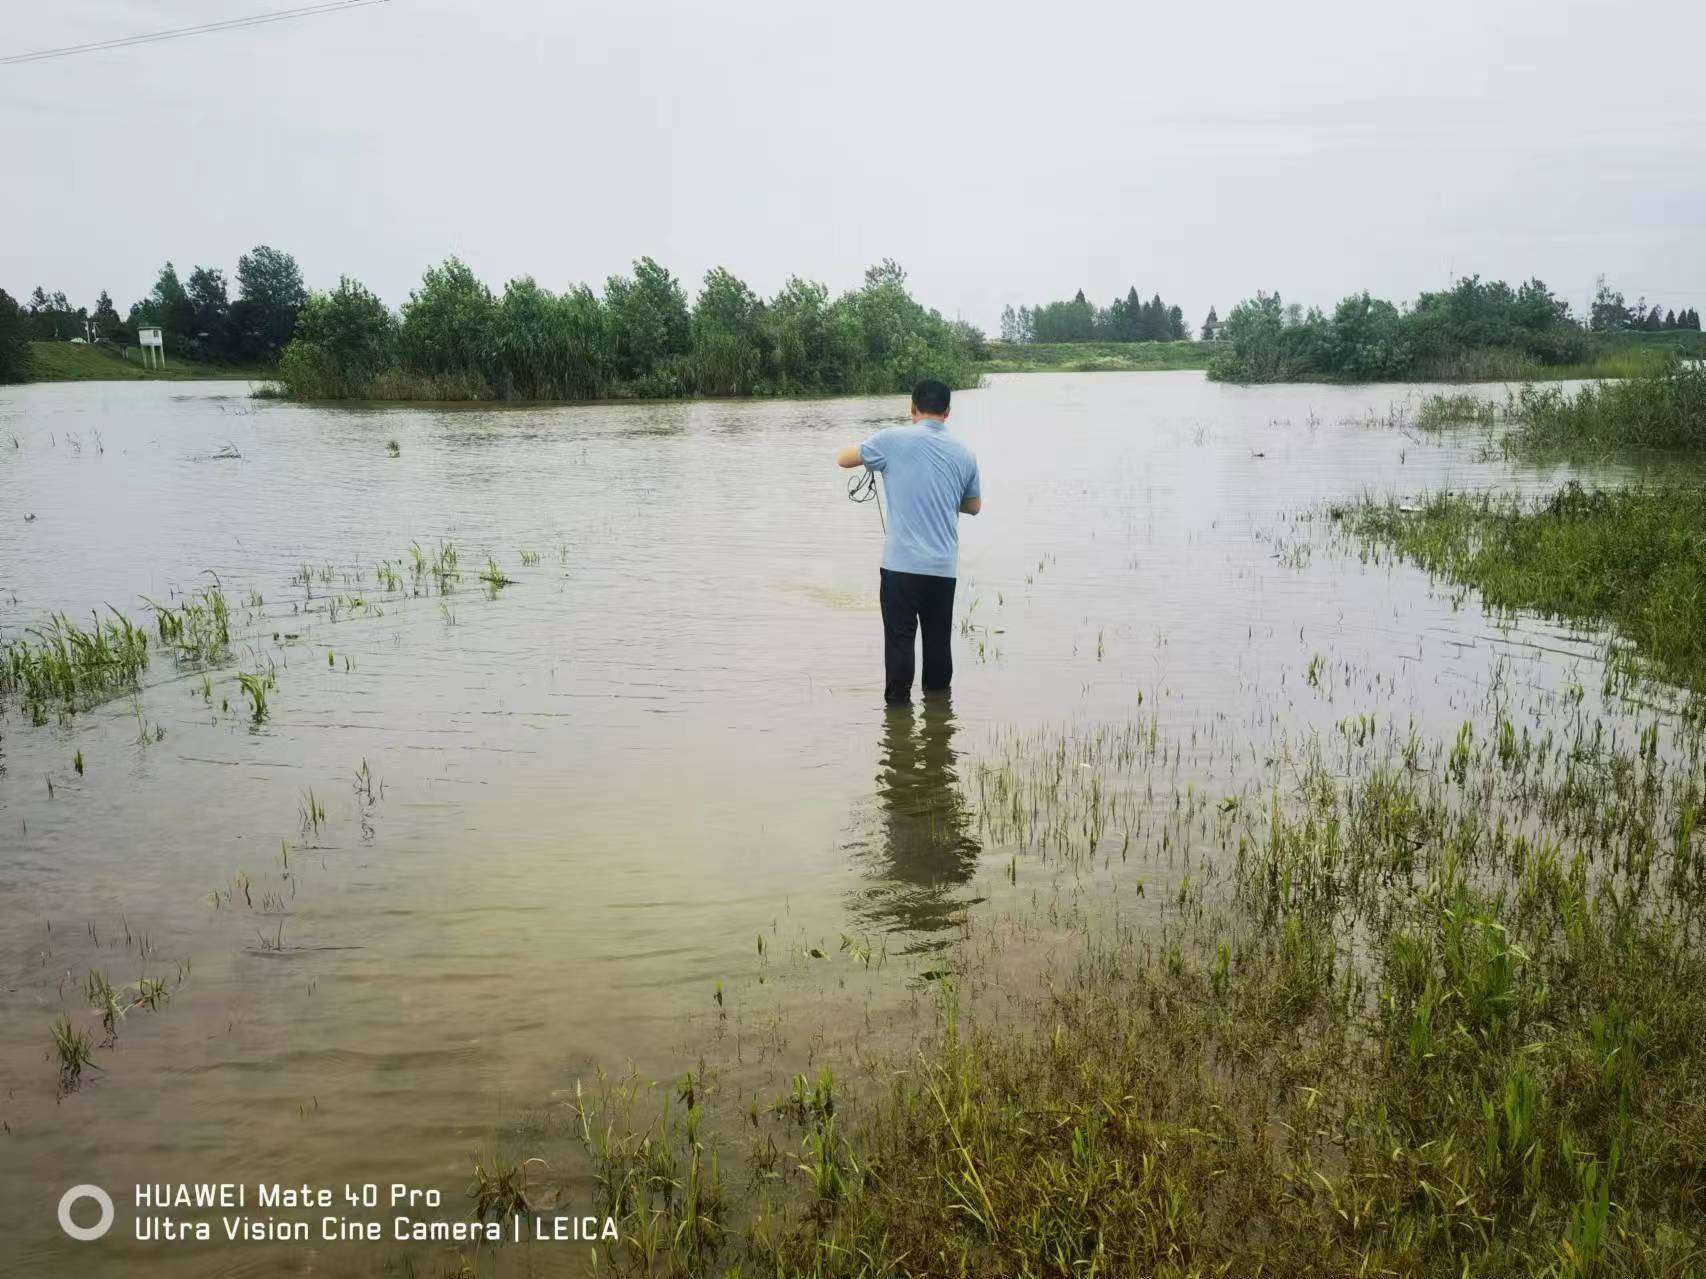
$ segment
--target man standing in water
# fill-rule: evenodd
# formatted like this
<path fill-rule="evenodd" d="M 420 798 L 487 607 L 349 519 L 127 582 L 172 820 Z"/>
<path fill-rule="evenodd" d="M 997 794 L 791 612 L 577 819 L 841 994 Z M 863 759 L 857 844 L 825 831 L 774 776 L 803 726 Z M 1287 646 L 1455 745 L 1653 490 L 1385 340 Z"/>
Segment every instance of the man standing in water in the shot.
<path fill-rule="evenodd" d="M 880 599 L 885 638 L 886 702 L 909 705 L 914 672 L 914 634 L 922 630 L 922 687 L 925 694 L 948 692 L 952 676 L 950 636 L 958 550 L 957 518 L 960 513 L 975 515 L 982 509 L 977 461 L 971 449 L 947 431 L 951 391 L 942 381 L 923 380 L 914 387 L 911 400 L 911 425 L 884 428 L 859 445 L 843 448 L 836 459 L 842 468 L 864 467 L 883 475 L 888 502 L 887 530 L 881 569 Z"/>

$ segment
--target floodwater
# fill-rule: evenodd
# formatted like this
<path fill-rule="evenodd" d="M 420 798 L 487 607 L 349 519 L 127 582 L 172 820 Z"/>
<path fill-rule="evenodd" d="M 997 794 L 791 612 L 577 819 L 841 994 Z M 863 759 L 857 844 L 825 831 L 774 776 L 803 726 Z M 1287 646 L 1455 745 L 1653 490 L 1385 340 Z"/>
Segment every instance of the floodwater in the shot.
<path fill-rule="evenodd" d="M 1052 872 L 1012 861 L 980 828 L 972 779 L 980 752 L 999 734 L 1156 716 L 1167 735 L 1212 730 L 1257 741 L 1378 706 L 1447 738 L 1502 664 L 1536 689 L 1592 684 L 1597 640 L 1539 620 L 1494 624 L 1474 602 L 1416 572 L 1333 549 L 1325 503 L 1451 487 L 1550 488 L 1561 476 L 1483 458 L 1477 440 L 1428 440 L 1364 420 L 1428 388 L 1221 387 L 1194 373 L 1006 376 L 957 398 L 952 422 L 981 458 L 985 514 L 963 521 L 953 702 L 885 714 L 876 594 L 880 511 L 846 501 L 834 451 L 900 416 L 901 398 L 540 408 L 324 408 L 251 401 L 233 384 L 61 384 L 0 390 L 0 635 L 12 638 L 47 614 L 116 607 L 147 620 L 145 601 L 221 584 L 242 638 L 210 684 L 156 652 L 142 693 L 39 727 L 11 708 L 0 733 L 0 1273 L 373 1274 L 397 1249 L 374 1244 L 140 1243 L 130 1236 L 133 1186 L 167 1181 L 440 1187 L 450 1216 L 464 1216 L 471 1158 L 600 1066 L 665 1078 L 710 1053 L 761 1090 L 881 1035 L 883 1011 L 916 1000 L 915 980 L 965 916 L 1035 892 Z M 171 999 L 127 1015 L 76 1091 L 59 1096 L 49 1026 L 62 1011 L 92 1025 L 82 983 L 92 967 L 118 984 L 163 977 Z M 99 1243 L 71 1243 L 53 1220 L 59 1194 L 80 1182 L 115 1191 L 119 1227 Z M 409 550 L 457 547 L 461 582 L 415 595 Z M 251 726 L 235 673 L 277 670 L 267 721 Z M 1315 655 L 1362 678 L 1325 691 L 1302 674 Z M 489 557 L 513 583 L 491 592 L 477 580 Z M 380 561 L 403 561 L 397 590 L 376 579 Z M 850 963 L 844 937 L 886 959 Z"/>

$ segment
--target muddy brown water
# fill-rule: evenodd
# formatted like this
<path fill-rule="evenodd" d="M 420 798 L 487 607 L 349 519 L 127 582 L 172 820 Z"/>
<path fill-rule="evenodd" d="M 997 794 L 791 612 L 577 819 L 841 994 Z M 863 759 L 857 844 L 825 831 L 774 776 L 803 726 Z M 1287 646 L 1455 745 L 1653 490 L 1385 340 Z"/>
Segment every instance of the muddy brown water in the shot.
<path fill-rule="evenodd" d="M 851 1019 L 879 1028 L 963 917 L 1036 892 L 1049 876 L 980 835 L 970 775 L 993 736 L 1158 714 L 1167 733 L 1321 727 L 1374 705 L 1449 737 L 1502 659 L 1534 688 L 1597 683 L 1596 638 L 1533 619 L 1504 624 L 1412 569 L 1369 564 L 1326 547 L 1324 503 L 1450 487 L 1550 488 L 1563 473 L 1484 459 L 1474 437 L 1433 441 L 1365 422 L 1428 388 L 1220 387 L 1194 373 L 1005 376 L 957 398 L 952 423 L 980 455 L 986 513 L 964 521 L 953 703 L 898 717 L 881 710 L 877 508 L 848 503 L 833 452 L 901 415 L 900 398 L 526 408 L 326 408 L 251 401 L 233 384 L 63 384 L 0 390 L 0 635 L 13 638 L 51 611 L 127 610 L 218 580 L 233 605 L 240 641 L 210 683 L 155 654 L 142 693 L 39 727 L 11 707 L 0 718 L 0 1264 L 5 1274 L 374 1273 L 397 1248 L 369 1244 L 138 1243 L 131 1196 L 137 1183 L 258 1182 L 440 1187 L 450 1216 L 465 1216 L 469 1160 L 520 1117 L 560 1102 L 596 1064 L 662 1077 L 694 1063 L 709 1033 L 767 1081 L 831 1058 Z M 128 1014 L 76 1092 L 59 1097 L 49 1026 L 62 1011 L 91 1026 L 81 984 L 92 967 L 119 984 L 164 977 L 170 1002 Z M 446 596 L 384 590 L 374 565 L 443 543 L 458 548 L 462 581 Z M 118 1225 L 99 1243 L 73 1244 L 53 1218 L 64 1188 L 88 1181 L 115 1192 Z M 269 720 L 252 727 L 234 671 L 277 667 Z M 1324 692 L 1303 678 L 1314 655 L 1378 678 Z M 491 596 L 476 580 L 489 555 L 514 582 Z M 843 935 L 888 958 L 849 963 Z M 304 826 L 310 791 L 326 820 Z"/>

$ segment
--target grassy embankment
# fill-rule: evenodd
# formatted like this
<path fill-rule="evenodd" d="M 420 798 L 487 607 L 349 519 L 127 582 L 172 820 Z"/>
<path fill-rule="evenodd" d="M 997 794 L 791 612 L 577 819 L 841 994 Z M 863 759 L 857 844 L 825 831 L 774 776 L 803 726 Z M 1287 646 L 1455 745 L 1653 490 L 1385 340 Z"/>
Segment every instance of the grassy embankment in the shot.
<path fill-rule="evenodd" d="M 38 382 L 100 380 L 258 380 L 275 376 L 274 371 L 263 368 L 245 368 L 188 360 L 168 353 L 166 367 L 150 369 L 143 365 L 139 353 L 128 359 L 107 348 L 65 342 L 33 341 L 31 345 L 32 366 L 29 380 Z"/>
<path fill-rule="evenodd" d="M 1510 349 L 1496 348 L 1463 351 L 1418 371 L 1414 381 L 1472 382 L 1503 381 L 1518 382 L 1640 378 L 1656 375 L 1669 366 L 1679 355 L 1695 358 L 1706 358 L 1706 338 L 1694 333 L 1654 333 L 1650 334 L 1623 334 L 1594 339 L 1591 358 L 1562 364 L 1545 364 Z"/>
<path fill-rule="evenodd" d="M 1476 425 L 1492 430 L 1503 426 L 1503 444 L 1509 450 L 1529 457 L 1559 454 L 1582 456 L 1656 452 L 1688 455 L 1706 451 L 1706 368 L 1681 364 L 1651 375 L 1620 381 L 1604 381 L 1567 393 L 1559 388 L 1526 386 L 1508 394 L 1502 402 L 1469 394 L 1435 395 L 1423 403 L 1415 421 L 1422 429 L 1440 429 L 1455 425 Z"/>
<path fill-rule="evenodd" d="M 1355 512 L 1350 523 L 1356 535 L 1382 543 L 1431 572 L 1475 588 L 1492 608 L 1534 610 L 1580 624 L 1611 623 L 1631 647 L 1616 650 L 1617 663 L 1645 667 L 1682 686 L 1706 691 L 1706 490 L 1670 486 L 1599 491 L 1572 484 L 1538 504 L 1490 495 L 1441 494 L 1409 513 L 1394 505 L 1368 505 Z"/>
<path fill-rule="evenodd" d="M 1016 1016 L 982 1024 L 941 981 L 942 1032 L 915 1059 L 887 1062 L 875 1097 L 843 1097 L 828 1070 L 751 1113 L 746 1172 L 725 1171 L 704 1113 L 710 1083 L 689 1075 L 662 1118 L 635 1121 L 630 1091 L 583 1093 L 573 1112 L 598 1185 L 598 1209 L 621 1217 L 625 1241 L 600 1257 L 613 1274 L 880 1276 L 1147 1275 L 1687 1275 L 1705 1259 L 1706 1115 L 1700 1080 L 1706 1041 L 1706 950 L 1701 949 L 1706 857 L 1694 826 L 1702 797 L 1697 767 L 1660 762 L 1657 728 L 1620 754 L 1581 718 L 1562 740 L 1520 728 L 1497 709 L 1448 747 L 1361 728 L 1315 753 L 1278 752 L 1272 789 L 1211 804 L 1199 793 L 1174 798 L 1219 840 L 1226 881 L 1196 863 L 1169 894 L 1170 930 L 1085 935 L 1083 960 Z M 1109 855 L 1098 841 L 1126 795 L 1166 772 L 1166 747 L 1137 727 L 1020 747 L 984 777 L 984 834 L 1080 866 Z"/>
<path fill-rule="evenodd" d="M 1052 372 L 1141 371 L 1206 369 L 1214 343 L 1194 341 L 1164 342 L 1095 342 L 1050 344 L 1036 343 L 1023 344 L 995 341 L 988 344 L 989 356 L 980 366 L 984 372 Z"/>
<path fill-rule="evenodd" d="M 1706 489 L 1690 482 L 1673 482 L 1605 491 L 1572 484 L 1538 504 L 1490 495 L 1439 494 L 1409 513 L 1394 505 L 1366 504 L 1354 512 L 1350 526 L 1357 535 L 1383 543 L 1430 571 L 1473 587 L 1495 608 L 1536 610 L 1577 623 L 1610 622 L 1632 647 L 1614 655 L 1620 665 L 1644 665 L 1671 682 L 1706 692 Z M 1435 395 L 1424 402 L 1415 420 L 1424 430 L 1469 424 L 1486 429 L 1508 453 L 1524 458 L 1662 456 L 1685 459 L 1706 454 L 1706 366 L 1674 364 L 1658 375 L 1595 383 L 1569 391 L 1553 386 L 1524 386 L 1498 401 L 1467 394 Z"/>

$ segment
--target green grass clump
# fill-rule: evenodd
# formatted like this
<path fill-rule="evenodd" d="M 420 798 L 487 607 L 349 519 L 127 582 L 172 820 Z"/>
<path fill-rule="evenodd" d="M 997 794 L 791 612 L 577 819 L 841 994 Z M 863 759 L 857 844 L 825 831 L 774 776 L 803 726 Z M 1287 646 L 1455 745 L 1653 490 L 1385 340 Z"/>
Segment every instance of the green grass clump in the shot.
<path fill-rule="evenodd" d="M 1424 401 L 1415 419 L 1416 427 L 1428 431 L 1437 431 L 1453 426 L 1471 425 L 1492 426 L 1498 419 L 1500 406 L 1472 393 L 1443 393 L 1433 395 Z"/>
<path fill-rule="evenodd" d="M 76 1027 L 67 1015 L 62 1015 L 52 1023 L 52 1039 L 59 1066 L 60 1090 L 64 1094 L 73 1091 L 80 1085 L 83 1069 L 92 1063 L 92 1045 L 88 1033 Z"/>
<path fill-rule="evenodd" d="M 188 594 L 176 608 L 148 599 L 147 604 L 155 613 L 158 636 L 162 646 L 172 653 L 181 666 L 198 667 L 218 664 L 228 658 L 231 638 L 229 606 L 222 590 L 215 586 Z"/>
<path fill-rule="evenodd" d="M 0 647 L 0 693 L 19 697 L 38 723 L 45 722 L 48 707 L 57 705 L 65 715 L 138 689 L 148 660 L 148 635 L 114 609 L 107 620 L 93 613 L 90 629 L 83 629 L 64 614 L 53 614 L 45 624 Z"/>
<path fill-rule="evenodd" d="M 1351 515 L 1355 535 L 1384 543 L 1428 570 L 1478 589 L 1491 608 L 1536 610 L 1582 624 L 1610 623 L 1659 675 L 1687 687 L 1706 690 L 1706 491 L 1674 486 L 1607 491 L 1587 490 L 1573 483 L 1540 504 L 1524 504 L 1512 498 L 1445 494 L 1430 498 L 1418 511 L 1406 512 L 1394 505 L 1366 505 Z"/>
<path fill-rule="evenodd" d="M 1507 442 L 1522 452 L 1567 451 L 1605 452 L 1622 449 L 1692 451 L 1706 450 L 1706 365 L 1677 363 L 1653 375 L 1616 382 L 1600 382 L 1568 393 L 1556 387 L 1526 387 L 1512 399 L 1508 412 L 1515 425 Z"/>
<path fill-rule="evenodd" d="M 257 727 L 268 719 L 270 712 L 268 695 L 276 686 L 276 672 L 270 668 L 264 672 L 238 672 L 238 681 L 242 692 L 249 699 L 251 724 Z"/>

